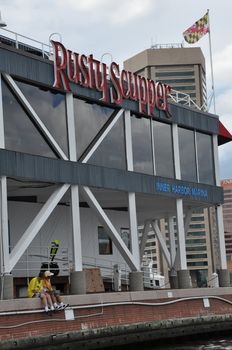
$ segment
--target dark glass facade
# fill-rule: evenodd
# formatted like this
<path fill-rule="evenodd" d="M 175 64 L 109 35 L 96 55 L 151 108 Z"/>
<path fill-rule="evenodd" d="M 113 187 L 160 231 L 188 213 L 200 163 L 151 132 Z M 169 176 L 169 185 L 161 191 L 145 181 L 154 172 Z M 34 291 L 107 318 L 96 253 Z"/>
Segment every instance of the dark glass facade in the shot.
<path fill-rule="evenodd" d="M 133 149 L 133 153 L 134 171 L 149 174 L 153 174 L 153 161 L 152 150 L 151 127 L 151 123 L 150 119 L 142 118 L 137 118 L 133 115 L 131 119 L 132 139 Z"/>
<path fill-rule="evenodd" d="M 16 151 L 49 157 L 55 158 L 56 157 L 54 153 L 46 141 L 43 137 L 39 132 L 16 98 L 4 82 L 2 82 L 3 106 L 4 125 L 5 141 L 5 148 L 11 150 Z"/>
<path fill-rule="evenodd" d="M 171 178 L 175 178 L 172 124 L 132 115 L 131 119 L 133 166 L 135 172 Z M 59 156 L 43 133 L 17 97 L 6 84 L 2 82 L 5 137 L 6 149 L 55 158 Z M 181 180 L 213 185 L 215 184 L 212 136 L 200 132 L 179 127 L 178 132 Z M 36 113 L 51 135 L 68 157 L 68 140 L 65 95 L 17 81 L 18 86 Z M 89 101 L 74 98 L 74 115 L 76 138 L 76 145 L 78 160 L 82 161 L 93 145 L 104 132 L 115 116 L 116 112 L 113 108 L 105 107 Z M 115 124 L 95 150 L 87 161 L 90 164 L 106 167 L 127 170 L 124 114 L 122 114 Z"/>
<path fill-rule="evenodd" d="M 199 132 L 196 133 L 197 151 L 198 170 L 199 174 L 199 182 L 212 185 L 215 184 L 214 163 L 213 158 L 212 137 L 209 135 L 204 134 Z"/>
<path fill-rule="evenodd" d="M 47 128 L 64 153 L 68 156 L 68 147 L 67 126 L 66 115 L 65 96 L 59 93 L 49 90 L 41 88 L 21 82 L 17 82 L 18 86 L 41 120 Z"/>
<path fill-rule="evenodd" d="M 103 107 L 93 103 L 89 103 L 80 99 L 74 98 L 74 113 L 76 132 L 76 138 L 77 154 L 79 159 L 83 153 L 89 145 L 97 135 L 106 123 L 112 114 L 114 110 L 106 107 Z"/>
<path fill-rule="evenodd" d="M 172 134 L 171 125 L 155 121 L 153 121 L 154 148 L 155 152 L 155 161 L 156 175 L 161 176 L 174 178 L 174 168 L 173 151 Z"/>
<path fill-rule="evenodd" d="M 193 131 L 182 128 L 178 128 L 179 143 L 180 161 L 181 179 L 183 180 L 195 182 L 197 181 L 197 176 L 196 157 L 195 146 L 194 133 Z"/>

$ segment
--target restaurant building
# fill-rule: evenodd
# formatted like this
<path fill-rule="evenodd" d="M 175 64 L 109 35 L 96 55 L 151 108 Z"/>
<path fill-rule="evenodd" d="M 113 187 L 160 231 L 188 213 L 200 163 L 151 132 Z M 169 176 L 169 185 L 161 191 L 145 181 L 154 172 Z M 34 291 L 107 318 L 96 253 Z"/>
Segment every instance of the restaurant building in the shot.
<path fill-rule="evenodd" d="M 37 273 L 46 256 L 43 249 L 49 249 L 51 241 L 60 240 L 60 251 L 67 251 L 66 268 L 62 266 L 60 275 L 70 276 L 71 293 L 82 294 L 86 292 L 85 266 L 101 266 L 99 262 L 105 260 L 104 268 L 122 264 L 129 273 L 129 290 L 144 290 L 143 273 L 141 269 L 141 259 L 148 231 L 153 230 L 159 242 L 162 254 L 168 266 L 170 284 L 179 288 L 189 288 L 191 284 L 187 267 L 185 238 L 193 211 L 198 208 L 216 207 L 220 262 L 219 277 L 220 286 L 229 286 L 229 276 L 226 260 L 222 211 L 223 195 L 218 174 L 218 144 L 231 141 L 231 134 L 221 126 L 217 115 L 195 110 L 169 101 L 170 86 L 123 70 L 113 61 L 109 67 L 92 56 L 69 51 L 61 42 L 53 41 L 47 52 L 37 50 L 21 43 L 9 41 L 4 36 L 0 45 L 0 69 L 1 73 L 0 96 L 0 164 L 1 186 L 0 198 L 1 206 L 1 277 L 3 298 L 13 294 L 13 284 L 17 277 L 31 277 Z M 159 219 L 168 219 L 169 248 L 163 238 L 159 226 Z M 177 230 L 177 251 L 174 236 L 174 217 Z M 142 237 L 139 243 L 138 230 L 143 225 Z"/>

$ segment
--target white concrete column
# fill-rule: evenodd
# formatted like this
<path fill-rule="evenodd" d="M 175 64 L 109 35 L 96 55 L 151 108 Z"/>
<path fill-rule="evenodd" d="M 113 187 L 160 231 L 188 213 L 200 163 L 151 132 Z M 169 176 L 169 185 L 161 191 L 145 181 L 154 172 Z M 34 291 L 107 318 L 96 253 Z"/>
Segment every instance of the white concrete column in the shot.
<path fill-rule="evenodd" d="M 184 223 L 183 210 L 183 200 L 179 198 L 177 199 L 176 200 L 176 213 L 177 225 L 178 243 L 180 255 L 180 267 L 179 265 L 180 270 L 186 270 L 187 268 L 186 252 L 185 235 Z"/>
<path fill-rule="evenodd" d="M 168 218 L 169 236 L 170 253 L 171 265 L 173 267 L 175 261 L 176 253 L 175 235 L 174 230 L 174 218 L 173 216 L 169 216 Z"/>
<path fill-rule="evenodd" d="M 137 267 L 141 265 L 140 258 L 139 243 L 138 230 L 137 219 L 136 206 L 136 202 L 135 193 L 128 193 L 128 200 L 130 228 L 131 247 L 131 251 L 133 258 L 136 263 Z M 132 171 L 133 171 L 133 156 L 132 141 L 131 120 L 130 111 L 126 110 L 124 114 L 125 116 L 125 130 L 126 150 L 127 166 L 127 170 Z"/>
<path fill-rule="evenodd" d="M 0 237 L 1 253 L 1 274 L 10 273 L 8 266 L 9 266 L 9 241 L 8 224 L 8 220 L 7 199 L 7 181 L 5 176 L 0 177 L 0 204 L 1 212 L 0 210 L 1 222 L 1 227 L 0 225 L 1 233 Z"/>
<path fill-rule="evenodd" d="M 73 243 L 73 267 L 74 271 L 83 271 L 82 250 L 81 231 L 80 220 L 79 197 L 79 187 L 76 185 L 71 185 L 71 205 L 72 221 Z M 69 156 L 71 161 L 77 161 L 76 135 L 75 131 L 74 108 L 73 93 L 67 93 L 66 96 L 67 120 L 68 132 Z"/>
<path fill-rule="evenodd" d="M 224 224 L 223 219 L 223 210 L 222 205 L 220 205 L 216 207 L 216 214 L 217 222 L 218 234 L 219 252 L 220 265 L 220 269 L 227 269 L 226 253 L 225 246 Z"/>
<path fill-rule="evenodd" d="M 136 204 L 135 193 L 128 193 L 129 214 L 130 226 L 131 246 L 131 251 L 133 258 L 136 263 L 136 265 L 140 267 L 141 264 L 140 259 L 139 243 L 138 232 L 137 217 L 136 208 Z"/>
<path fill-rule="evenodd" d="M 173 124 L 172 127 L 173 146 L 174 159 L 175 177 L 177 179 L 181 179 L 180 159 L 179 148 L 178 128 L 178 126 L 177 124 Z"/>
<path fill-rule="evenodd" d="M 218 148 L 218 135 L 213 135 L 213 152 L 215 172 L 215 181 L 217 186 L 220 186 L 220 180 L 219 165 Z"/>
<path fill-rule="evenodd" d="M 0 178 L 0 235 L 0 273 L 2 274 L 6 272 L 5 269 L 6 265 L 8 265 L 9 261 L 9 248 L 8 225 L 8 219 L 7 196 L 7 180 L 5 176 Z M 2 76 L 0 73 L 0 148 L 3 149 L 5 148 L 4 124 L 3 110 L 2 87 Z"/>

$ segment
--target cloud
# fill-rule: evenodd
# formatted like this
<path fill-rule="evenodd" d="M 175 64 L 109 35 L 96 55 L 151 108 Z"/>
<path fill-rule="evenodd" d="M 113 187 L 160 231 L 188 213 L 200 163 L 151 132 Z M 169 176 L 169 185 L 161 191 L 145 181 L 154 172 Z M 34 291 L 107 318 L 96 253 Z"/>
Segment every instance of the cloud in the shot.
<path fill-rule="evenodd" d="M 222 91 L 220 95 L 216 96 L 216 105 L 217 113 L 219 114 L 220 118 L 220 119 L 227 129 L 232 133 L 232 87 L 231 89 Z"/>
<path fill-rule="evenodd" d="M 221 91 L 220 95 L 216 96 L 216 103 L 217 113 L 219 114 L 220 118 L 221 121 L 231 134 L 232 132 L 232 89 L 228 89 L 228 90 Z M 230 142 L 225 144 L 219 147 L 219 157 L 220 171 L 221 177 L 222 179 L 231 178 L 232 176 L 232 141 Z"/>
<path fill-rule="evenodd" d="M 215 86 L 216 88 L 227 87 L 231 86 L 232 68 L 231 58 L 232 56 L 232 44 L 228 44 L 222 51 L 218 52 L 217 52 L 213 58 L 213 65 L 215 76 Z"/>
<path fill-rule="evenodd" d="M 150 12 L 154 7 L 154 1 L 150 0 L 132 0 L 128 1 L 120 0 L 116 2 L 115 0 L 75 0 L 67 0 L 65 1 L 61 0 L 57 2 L 59 7 L 64 12 L 69 11 L 71 18 L 73 14 L 78 15 L 88 15 L 88 23 L 93 21 L 96 22 L 101 22 L 104 26 L 104 22 L 111 25 L 127 23 L 136 18 L 141 18 L 150 13 Z"/>

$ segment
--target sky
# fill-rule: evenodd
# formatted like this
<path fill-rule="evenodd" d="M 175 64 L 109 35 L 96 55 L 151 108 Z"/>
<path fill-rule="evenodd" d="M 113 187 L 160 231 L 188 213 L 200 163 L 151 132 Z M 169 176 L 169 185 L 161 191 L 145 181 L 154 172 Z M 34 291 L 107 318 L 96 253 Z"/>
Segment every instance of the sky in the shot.
<path fill-rule="evenodd" d="M 53 32 L 52 38 L 57 40 L 61 37 L 64 46 L 74 51 L 88 55 L 92 53 L 96 59 L 102 60 L 106 63 L 110 63 L 112 57 L 122 68 L 123 61 L 155 44 L 180 43 L 184 42 L 182 33 L 209 10 L 211 34 L 213 69 L 215 92 L 216 112 L 227 129 L 232 133 L 232 23 L 231 19 L 232 7 L 232 1 L 228 0 L 175 0 L 44 0 L 0 0 L 0 9 L 2 18 L 7 24 L 7 29 L 48 44 L 50 36 Z M 219 147 L 220 179 L 232 178 L 232 142 Z M 209 96 L 212 92 L 212 88 L 209 42 L 208 33 L 194 45 L 184 43 L 184 47 L 201 47 L 206 60 L 207 87 Z M 212 103 L 210 112 L 214 112 Z"/>

